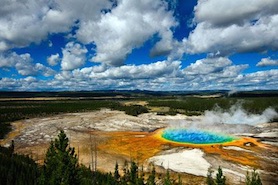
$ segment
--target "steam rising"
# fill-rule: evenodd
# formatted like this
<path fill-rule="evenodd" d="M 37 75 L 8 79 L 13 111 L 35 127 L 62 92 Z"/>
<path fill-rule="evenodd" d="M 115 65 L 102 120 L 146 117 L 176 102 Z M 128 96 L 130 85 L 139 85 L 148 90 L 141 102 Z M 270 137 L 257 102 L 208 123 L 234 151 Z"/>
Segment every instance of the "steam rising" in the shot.
<path fill-rule="evenodd" d="M 205 111 L 204 115 L 202 116 L 191 117 L 185 120 L 173 121 L 170 123 L 170 127 L 177 128 L 184 128 L 192 130 L 206 130 L 215 132 L 231 134 L 246 133 L 260 133 L 260 128 L 256 127 L 257 124 L 267 123 L 278 116 L 278 113 L 272 108 L 268 108 L 261 113 L 263 114 L 253 114 L 249 113 L 245 110 L 244 110 L 240 104 L 236 104 L 231 107 L 227 112 L 218 107 L 213 110 L 209 110 Z"/>
<path fill-rule="evenodd" d="M 250 114 L 243 109 L 240 105 L 233 105 L 228 112 L 224 112 L 224 111 L 220 109 L 209 111 L 205 111 L 205 113 L 202 122 L 209 124 L 217 123 L 232 124 L 245 124 L 254 125 L 268 122 L 274 118 L 278 116 L 277 112 L 272 108 L 267 108 L 261 115 L 257 114 Z"/>

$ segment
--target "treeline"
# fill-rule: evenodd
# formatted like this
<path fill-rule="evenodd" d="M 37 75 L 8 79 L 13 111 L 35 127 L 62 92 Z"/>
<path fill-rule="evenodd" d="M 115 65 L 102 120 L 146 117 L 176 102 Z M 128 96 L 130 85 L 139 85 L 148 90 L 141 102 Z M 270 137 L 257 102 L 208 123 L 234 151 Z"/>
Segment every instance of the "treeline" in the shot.
<path fill-rule="evenodd" d="M 278 97 L 274 97 L 252 98 L 229 98 L 225 97 L 215 98 L 208 98 L 188 97 L 183 98 L 175 99 L 174 98 L 170 99 L 150 99 L 148 102 L 148 106 L 153 107 L 170 107 L 169 112 L 166 112 L 166 114 L 171 114 L 180 113 L 188 115 L 196 115 L 201 114 L 205 111 L 214 109 L 216 105 L 217 106 L 224 110 L 229 110 L 230 107 L 236 104 L 241 105 L 243 109 L 250 113 L 256 114 L 260 114 L 267 108 L 271 107 L 278 112 Z"/>
<path fill-rule="evenodd" d="M 124 164 L 122 176 L 117 162 L 115 166 L 114 173 L 104 173 L 94 170 L 93 172 L 90 168 L 78 163 L 78 158 L 75 153 L 75 149 L 69 146 L 69 140 L 64 131 L 61 131 L 57 138 L 51 142 L 46 154 L 43 166 L 37 165 L 29 156 L 14 154 L 14 144 L 13 142 L 9 148 L 0 147 L 0 184 L 3 185 L 182 185 L 183 183 L 180 176 L 176 179 L 171 177 L 169 169 L 167 170 L 165 175 L 162 177 L 157 174 L 154 166 L 152 166 L 151 172 L 145 173 L 142 166 L 141 168 L 133 161 Z M 223 173 L 221 168 L 219 167 L 215 178 L 212 177 L 212 171 L 208 170 L 208 175 L 205 182 L 209 185 L 226 185 L 226 178 Z M 259 175 L 255 170 L 250 174 L 246 174 L 246 185 L 262 185 Z"/>

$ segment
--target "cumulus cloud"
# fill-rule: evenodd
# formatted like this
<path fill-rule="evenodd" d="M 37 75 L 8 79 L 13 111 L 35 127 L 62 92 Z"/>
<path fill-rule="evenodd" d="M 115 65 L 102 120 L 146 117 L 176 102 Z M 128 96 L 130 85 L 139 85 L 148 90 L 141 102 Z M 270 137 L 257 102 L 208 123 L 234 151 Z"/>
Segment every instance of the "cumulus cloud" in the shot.
<path fill-rule="evenodd" d="M 183 70 L 183 72 L 186 76 L 187 78 L 200 83 L 204 82 L 203 83 L 214 80 L 219 84 L 224 85 L 220 83 L 222 82 L 224 83 L 228 81 L 232 81 L 234 77 L 237 77 L 241 72 L 247 68 L 248 68 L 248 64 L 237 65 L 233 65 L 232 61 L 229 59 L 225 57 L 220 57 L 218 58 L 206 58 L 198 60 L 194 63 L 191 64 Z"/>
<path fill-rule="evenodd" d="M 166 61 L 162 61 L 152 64 L 135 66 L 131 65 L 112 67 L 101 65 L 71 70 L 73 71 L 62 71 L 55 75 L 53 79 L 47 80 L 38 80 L 28 87 L 28 83 L 24 81 L 24 85 L 20 79 L 10 79 L 4 78 L 0 80 L 1 88 L 9 88 L 17 90 L 25 88 L 31 90 L 36 90 L 36 88 L 58 90 L 77 90 L 116 89 L 123 89 L 130 90 L 134 89 L 159 90 L 204 90 L 217 89 L 221 90 L 226 89 L 249 90 L 253 90 L 254 88 L 263 89 L 271 89 L 278 86 L 277 77 L 278 79 L 278 70 L 262 71 L 243 75 L 242 72 L 247 66 L 243 65 L 228 65 L 221 70 L 210 75 L 209 74 L 195 75 L 189 75 L 184 72 L 186 69 L 180 69 L 181 62 L 177 61 L 172 64 Z M 147 74 L 144 74 L 145 70 Z"/>
<path fill-rule="evenodd" d="M 28 53 L 23 54 L 19 55 L 17 53 L 13 52 L 12 53 L 6 54 L 1 54 L 0 57 L 0 67 L 7 68 L 15 68 L 19 74 L 25 76 L 32 75 L 36 75 L 41 74 L 45 76 L 53 76 L 55 73 L 56 72 L 52 69 L 43 65 L 44 64 L 38 63 L 34 63 L 33 59 L 32 59 L 30 54 Z"/>
<path fill-rule="evenodd" d="M 231 1 L 227 0 L 199 0 L 197 6 L 194 8 L 195 12 L 195 20 L 197 23 L 202 22 L 206 22 L 212 25 L 219 26 L 228 26 L 234 24 L 242 25 L 251 21 L 255 21 L 259 19 L 263 16 L 267 16 L 277 14 L 278 8 L 278 1 L 274 0 L 264 0 L 266 1 L 258 0 L 235 0 Z"/>
<path fill-rule="evenodd" d="M 96 1 L 84 0 L 78 1 L 70 0 L 65 3 L 61 0 L 47 1 L 33 1 L 29 0 L 23 1 L 13 1 L 5 0 L 1 2 L 0 31 L 0 51 L 4 51 L 16 47 L 25 47 L 32 43 L 39 43 L 50 34 L 57 33 L 69 33 L 75 26 L 77 34 L 71 35 L 76 38 L 81 42 L 85 44 L 92 43 L 96 45 L 96 55 L 91 59 L 96 62 L 102 62 L 110 65 L 117 66 L 122 65 L 127 55 L 131 53 L 134 48 L 140 47 L 149 39 L 157 33 L 161 39 L 155 46 L 151 53 L 154 56 L 168 54 L 172 48 L 173 36 L 171 29 L 177 25 L 172 11 L 169 11 L 168 2 L 159 0 L 140 0 L 136 1 L 122 0 L 117 2 L 105 0 L 94 0 Z M 170 3 L 172 7 L 177 3 Z"/>
<path fill-rule="evenodd" d="M 34 0 L 16 0 L 12 1 L 8 0 L 2 0 L 0 10 L 0 51 L 4 51 L 10 48 L 17 47 L 23 47 L 27 46 L 31 43 L 39 43 L 49 35 L 47 34 L 69 32 L 75 24 L 77 20 L 84 21 L 88 19 L 96 19 L 100 17 L 100 9 L 111 8 L 111 2 L 104 0 L 82 0 L 78 1 L 72 0 L 68 0 L 67 3 L 61 0 L 46 1 L 42 0 L 32 1 Z"/>
<path fill-rule="evenodd" d="M 267 58 L 260 59 L 262 60 L 258 62 L 256 66 L 260 67 L 273 66 L 278 66 L 278 60 L 273 60 L 269 57 Z"/>
<path fill-rule="evenodd" d="M 167 61 L 162 61 L 150 64 L 145 64 L 137 66 L 133 65 L 128 65 L 116 67 L 108 66 L 103 64 L 90 67 L 80 68 L 82 69 L 76 69 L 72 71 L 63 71 L 56 75 L 53 81 L 57 82 L 54 84 L 60 84 L 62 87 L 67 88 L 69 83 L 77 88 L 82 89 L 109 89 L 146 89 L 150 90 L 165 89 L 169 86 L 169 81 L 175 81 L 175 79 L 180 78 L 181 73 L 180 69 L 181 61 L 176 61 L 171 63 Z"/>
<path fill-rule="evenodd" d="M 218 58 L 206 58 L 198 60 L 194 63 L 190 64 L 189 66 L 182 70 L 183 74 L 185 75 L 185 79 L 188 79 L 185 83 L 188 88 L 193 89 L 205 90 L 212 89 L 232 89 L 236 86 L 235 79 L 249 66 L 246 64 L 238 65 L 234 65 L 231 60 L 225 57 L 220 57 Z"/>
<path fill-rule="evenodd" d="M 198 60 L 190 65 L 184 70 L 187 75 L 195 75 L 206 74 L 215 73 L 223 71 L 224 68 L 232 64 L 232 62 L 227 58 L 222 57 L 218 58 L 209 58 Z"/>
<path fill-rule="evenodd" d="M 72 42 L 70 42 L 66 44 L 65 48 L 62 49 L 62 52 L 63 56 L 61 62 L 61 66 L 62 70 L 72 70 L 80 67 L 85 64 L 86 58 L 86 54 L 88 51 L 85 46 L 81 46 L 80 44 Z"/>
<path fill-rule="evenodd" d="M 0 88 L 4 90 L 10 90 L 15 91 L 13 90 L 20 91 L 37 91 L 46 90 L 50 90 L 50 87 L 48 82 L 43 80 L 39 80 L 35 77 L 31 76 L 29 76 L 22 78 L 18 79 L 8 78 L 4 78 L 0 79 Z"/>
<path fill-rule="evenodd" d="M 60 57 L 58 53 L 57 53 L 53 55 L 51 55 L 51 56 L 47 58 L 47 61 L 49 65 L 54 66 L 58 64 L 60 60 Z"/>
<path fill-rule="evenodd" d="M 91 77 L 96 78 L 102 78 L 123 79 L 150 79 L 159 77 L 167 75 L 168 76 L 177 75 L 177 72 L 178 74 L 181 63 L 182 62 L 177 61 L 173 62 L 161 61 L 162 62 L 158 62 L 146 65 L 146 64 L 141 65 L 137 66 L 133 65 L 126 65 L 118 67 L 114 67 L 107 69 L 107 70 L 100 73 L 93 73 L 92 72 Z"/>
<path fill-rule="evenodd" d="M 238 76 L 235 80 L 239 87 L 241 86 L 246 88 L 247 89 L 272 89 L 278 86 L 278 81 L 277 83 L 278 75 L 278 70 L 274 69 L 266 71 L 260 71 L 243 75 Z"/>
<path fill-rule="evenodd" d="M 167 5 L 165 2 L 158 0 L 143 0 L 135 1 L 123 0 L 118 2 L 117 6 L 111 10 L 111 12 L 105 14 L 97 21 L 88 21 L 80 23 L 80 28 L 77 32 L 77 38 L 84 43 L 92 43 L 96 44 L 96 55 L 91 59 L 96 62 L 103 62 L 109 65 L 116 66 L 122 65 L 127 55 L 131 53 L 133 49 L 141 46 L 150 38 L 158 32 L 161 37 L 161 43 L 155 49 L 153 53 L 159 53 L 167 51 L 171 48 L 172 33 L 170 28 L 174 27 L 177 24 L 171 12 L 167 11 Z M 162 43 L 167 43 L 166 47 L 162 47 Z"/>
<path fill-rule="evenodd" d="M 276 34 L 278 31 L 278 2 L 274 0 L 270 0 L 262 1 L 258 0 L 252 1 L 249 0 L 245 1 L 235 0 L 237 1 L 221 0 L 212 0 L 210 1 L 200 0 L 195 8 L 195 15 L 196 27 L 190 34 L 188 38 L 184 38 L 182 47 L 184 48 L 184 52 L 192 54 L 199 53 L 206 53 L 206 52 L 224 56 L 238 52 L 240 53 L 254 51 L 266 51 L 270 49 L 278 50 L 278 40 Z M 238 10 L 235 14 L 234 10 Z"/>
<path fill-rule="evenodd" d="M 155 46 L 151 49 L 150 54 L 151 57 L 160 56 L 164 56 L 170 54 L 174 47 L 174 45 L 176 41 L 173 40 L 173 35 L 171 31 L 166 31 L 168 32 L 164 32 L 161 40 L 155 44 Z"/>

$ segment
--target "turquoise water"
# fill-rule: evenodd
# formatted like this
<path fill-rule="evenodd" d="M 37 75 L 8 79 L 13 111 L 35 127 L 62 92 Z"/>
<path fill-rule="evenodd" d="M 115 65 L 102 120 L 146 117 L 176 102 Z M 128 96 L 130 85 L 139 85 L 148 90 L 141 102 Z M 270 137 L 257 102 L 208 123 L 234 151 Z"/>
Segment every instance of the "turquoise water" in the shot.
<path fill-rule="evenodd" d="M 218 144 L 222 143 L 229 142 L 233 141 L 235 138 L 231 136 L 215 133 L 204 131 L 197 130 L 177 129 L 165 129 L 162 134 L 162 137 L 168 140 L 178 142 L 184 143 L 201 144 Z"/>

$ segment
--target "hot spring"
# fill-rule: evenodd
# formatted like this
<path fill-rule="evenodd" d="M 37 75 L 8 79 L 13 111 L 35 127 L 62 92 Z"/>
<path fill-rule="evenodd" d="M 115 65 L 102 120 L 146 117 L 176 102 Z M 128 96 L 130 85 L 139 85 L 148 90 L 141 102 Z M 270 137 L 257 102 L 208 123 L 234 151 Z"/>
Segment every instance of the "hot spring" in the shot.
<path fill-rule="evenodd" d="M 209 131 L 196 130 L 177 128 L 168 128 L 170 129 L 165 129 L 162 133 L 162 137 L 167 140 L 182 143 L 201 144 L 219 144 L 223 143 L 230 142 L 236 139 L 235 137 L 218 133 L 208 132 Z"/>

